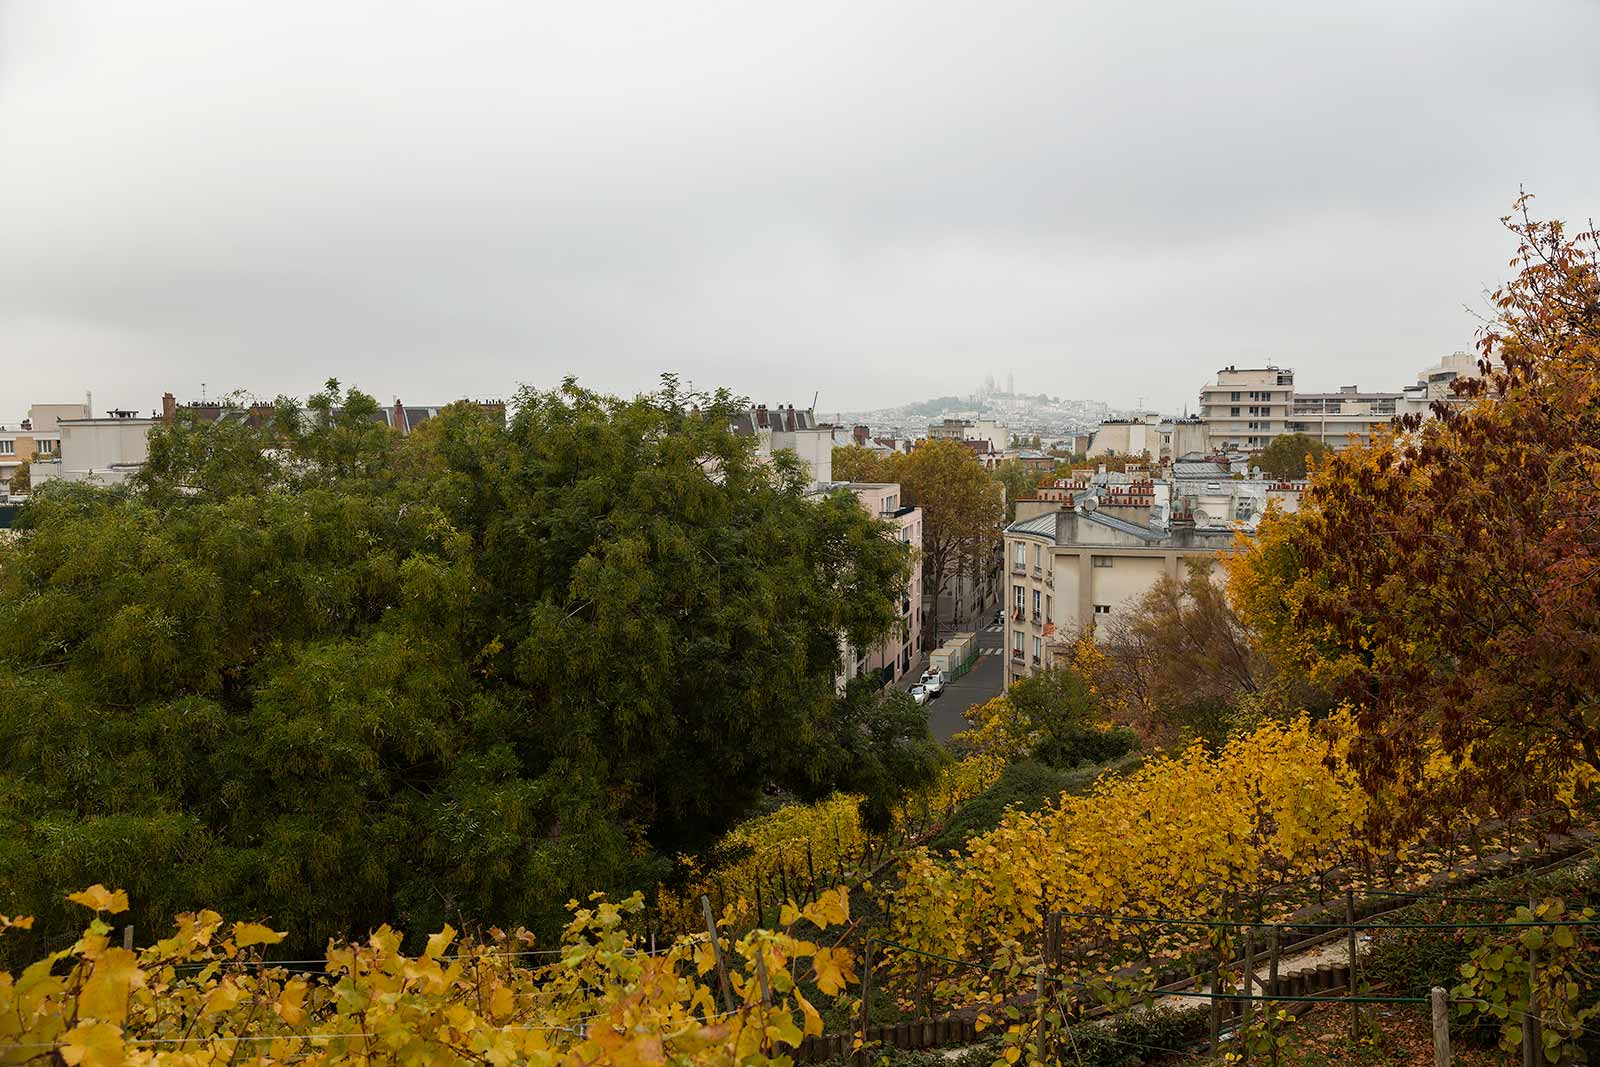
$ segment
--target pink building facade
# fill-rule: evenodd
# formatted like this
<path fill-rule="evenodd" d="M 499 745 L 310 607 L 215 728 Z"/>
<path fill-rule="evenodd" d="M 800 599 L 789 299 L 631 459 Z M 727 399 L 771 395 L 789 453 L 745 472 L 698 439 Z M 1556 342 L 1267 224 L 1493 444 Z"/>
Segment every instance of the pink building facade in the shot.
<path fill-rule="evenodd" d="M 841 683 L 864 674 L 876 674 L 884 686 L 896 681 L 920 664 L 922 624 L 922 583 L 920 562 L 914 562 L 908 583 L 899 600 L 900 623 L 878 646 L 861 649 L 845 646 Z M 920 508 L 903 506 L 901 489 L 898 483 L 844 483 L 866 511 L 896 526 L 898 539 L 915 560 L 920 558 L 923 516 Z"/>

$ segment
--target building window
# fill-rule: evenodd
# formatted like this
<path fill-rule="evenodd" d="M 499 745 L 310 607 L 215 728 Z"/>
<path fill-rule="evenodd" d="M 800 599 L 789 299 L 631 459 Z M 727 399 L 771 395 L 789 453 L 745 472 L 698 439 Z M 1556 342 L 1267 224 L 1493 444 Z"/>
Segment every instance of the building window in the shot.
<path fill-rule="evenodd" d="M 1016 658 L 1020 659 L 1023 655 L 1023 647 L 1024 637 L 1021 632 L 1014 632 L 1012 642 L 1012 655 Z"/>
<path fill-rule="evenodd" d="M 1017 585 L 1013 587 L 1014 591 L 1014 606 L 1019 617 L 1024 607 L 1025 599 L 1025 594 L 1024 587 Z"/>
<path fill-rule="evenodd" d="M 1240 407 L 1231 407 L 1230 410 L 1230 417 L 1238 417 L 1240 414 Z"/>
<path fill-rule="evenodd" d="M 1109 614 L 1111 610 L 1110 605 L 1100 604 L 1095 604 L 1093 607 L 1094 614 L 1099 615 Z"/>
<path fill-rule="evenodd" d="M 1032 638 L 1032 657 L 1035 662 L 1040 661 L 1042 654 L 1042 640 L 1038 637 Z"/>
<path fill-rule="evenodd" d="M 1044 599 L 1045 605 L 1045 617 L 1047 621 L 1053 617 L 1052 602 L 1051 596 L 1047 594 Z"/>
<path fill-rule="evenodd" d="M 50 440 L 43 440 L 38 442 L 38 450 L 40 454 L 48 455 L 53 454 L 57 442 Z"/>
<path fill-rule="evenodd" d="M 1236 391 L 1231 393 L 1231 400 L 1235 402 L 1239 401 L 1241 398 L 1241 393 Z"/>
<path fill-rule="evenodd" d="M 1096 568 L 1111 568 L 1113 565 L 1113 558 L 1106 556 L 1094 556 L 1092 559 L 1092 566 Z"/>
<path fill-rule="evenodd" d="M 1042 597 L 1042 593 L 1038 590 L 1033 590 L 1033 613 L 1035 617 L 1039 616 L 1041 611 Z"/>
<path fill-rule="evenodd" d="M 14 440 L 0 440 L 0 455 L 14 455 L 15 451 Z"/>
<path fill-rule="evenodd" d="M 1014 567 L 1018 570 L 1025 569 L 1026 563 L 1026 545 L 1020 541 L 1015 544 L 1014 553 Z"/>

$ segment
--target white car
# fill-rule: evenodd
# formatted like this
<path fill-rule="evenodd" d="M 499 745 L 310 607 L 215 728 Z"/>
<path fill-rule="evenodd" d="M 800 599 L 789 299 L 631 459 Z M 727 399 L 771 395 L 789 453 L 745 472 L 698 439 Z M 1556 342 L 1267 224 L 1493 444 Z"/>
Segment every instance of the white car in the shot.
<path fill-rule="evenodd" d="M 919 684 L 911 687 L 909 693 L 916 704 L 920 706 L 926 704 L 929 698 L 929 693 L 925 686 Z"/>
<path fill-rule="evenodd" d="M 921 685 L 925 687 L 930 697 L 936 697 L 941 693 L 945 683 L 945 676 L 941 670 L 929 670 L 921 676 Z"/>

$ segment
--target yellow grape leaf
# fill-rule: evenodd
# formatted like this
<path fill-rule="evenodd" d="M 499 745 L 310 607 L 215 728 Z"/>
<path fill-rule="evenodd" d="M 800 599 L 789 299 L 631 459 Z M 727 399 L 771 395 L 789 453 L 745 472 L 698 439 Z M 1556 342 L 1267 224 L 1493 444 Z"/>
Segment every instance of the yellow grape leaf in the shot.
<path fill-rule="evenodd" d="M 119 1067 L 124 1061 L 124 1049 L 121 1028 L 106 1022 L 96 1022 L 91 1024 L 79 1024 L 62 1035 L 60 1051 L 63 1060 L 74 1067 Z"/>
<path fill-rule="evenodd" d="M 295 978 L 286 983 L 281 992 L 275 1008 L 277 1014 L 289 1025 L 298 1026 L 305 1017 L 304 999 L 307 989 L 307 984 L 303 979 Z"/>
<path fill-rule="evenodd" d="M 31 929 L 34 923 L 34 917 L 20 915 L 13 917 L 0 915 L 0 930 L 11 928 L 26 930 Z"/>
<path fill-rule="evenodd" d="M 792 925 L 800 919 L 801 915 L 800 911 L 796 908 L 792 902 L 784 902 L 781 908 L 780 915 L 780 926 L 787 927 Z"/>
<path fill-rule="evenodd" d="M 509 1017 L 513 1012 L 515 1005 L 514 995 L 510 987 L 503 985 L 497 985 L 490 997 L 488 1006 L 491 1019 L 503 1019 Z"/>
<path fill-rule="evenodd" d="M 102 885 L 97 883 L 82 891 L 68 895 L 66 899 L 97 911 L 106 911 L 114 915 L 128 910 L 128 898 L 124 890 L 108 890 Z"/>
<path fill-rule="evenodd" d="M 429 936 L 424 953 L 425 958 L 434 959 L 443 953 L 453 941 L 457 932 L 453 927 L 446 923 L 440 931 Z"/>
<path fill-rule="evenodd" d="M 139 968 L 137 956 L 134 952 L 118 948 L 105 951 L 95 962 L 93 969 L 78 998 L 78 1016 L 84 1018 L 90 1018 L 120 1025 L 126 1018 L 131 989 L 145 986 L 145 976 Z"/>
<path fill-rule="evenodd" d="M 231 978 L 225 978 L 213 987 L 205 995 L 202 1015 L 218 1014 L 233 1009 L 243 998 L 243 992 Z"/>
<path fill-rule="evenodd" d="M 773 1013 L 776 1017 L 767 1029 L 777 1040 L 792 1047 L 798 1047 L 803 1039 L 802 1031 L 796 1027 L 792 1018 L 787 1012 Z"/>
<path fill-rule="evenodd" d="M 276 944 L 284 940 L 287 934 L 274 931 L 262 924 L 243 922 L 235 922 L 233 932 L 234 940 L 238 948 L 244 948 L 260 944 Z"/>
<path fill-rule="evenodd" d="M 835 957 L 836 950 L 825 948 L 819 948 L 812 959 L 818 987 L 824 995 L 835 996 L 845 988 L 846 982 L 841 966 Z"/>
<path fill-rule="evenodd" d="M 1020 1049 L 1015 1046 L 1011 1046 L 1004 1050 L 1004 1059 L 1009 1064 L 1015 1064 L 1020 1057 Z"/>
<path fill-rule="evenodd" d="M 826 929 L 828 925 L 843 923 L 849 918 L 848 889 L 843 886 L 821 892 L 817 900 L 805 908 L 804 915 L 821 929 Z"/>
<path fill-rule="evenodd" d="M 806 1036 L 818 1036 L 823 1034 L 824 1026 L 821 1016 L 814 1006 L 795 988 L 794 994 L 803 1015 L 803 1031 Z"/>

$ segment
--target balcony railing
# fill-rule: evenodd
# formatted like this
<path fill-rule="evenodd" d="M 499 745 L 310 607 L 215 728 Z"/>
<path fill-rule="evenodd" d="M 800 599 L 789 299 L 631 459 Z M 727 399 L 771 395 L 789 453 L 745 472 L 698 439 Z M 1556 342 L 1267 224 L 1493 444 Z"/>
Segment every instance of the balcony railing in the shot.
<path fill-rule="evenodd" d="M 1038 611 L 1034 611 L 1032 614 L 1032 621 L 1036 626 L 1042 622 L 1042 614 Z"/>
<path fill-rule="evenodd" d="M 1011 657 L 1012 659 L 1020 662 L 1024 660 L 1024 654 L 1021 649 L 1013 648 L 1011 651 Z"/>
<path fill-rule="evenodd" d="M 1021 622 L 1024 618 L 1024 612 L 1022 608 L 1017 607 L 1013 609 L 1012 617 L 1014 621 Z"/>

